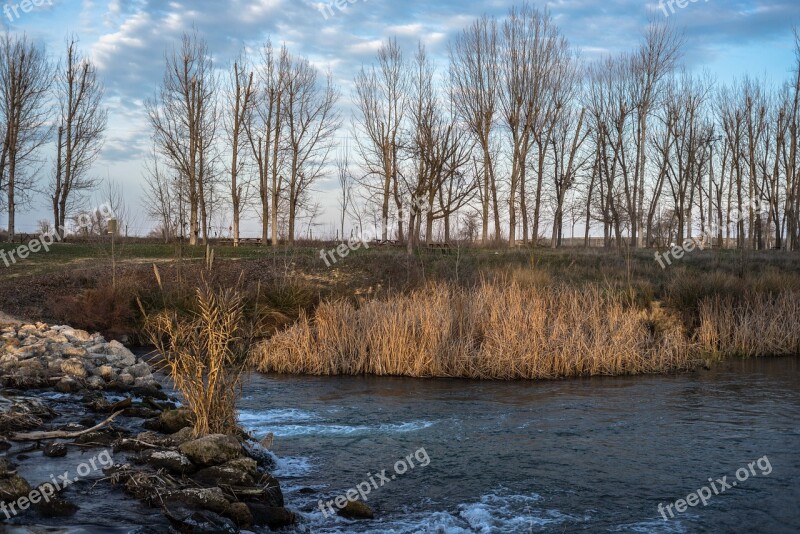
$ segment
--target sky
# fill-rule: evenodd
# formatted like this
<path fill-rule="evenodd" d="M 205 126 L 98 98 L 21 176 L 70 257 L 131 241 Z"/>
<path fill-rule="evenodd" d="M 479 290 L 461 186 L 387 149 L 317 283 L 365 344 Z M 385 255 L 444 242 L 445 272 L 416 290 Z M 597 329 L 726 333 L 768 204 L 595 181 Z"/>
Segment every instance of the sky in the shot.
<path fill-rule="evenodd" d="M 216 65 L 224 69 L 243 47 L 256 51 L 268 37 L 275 43 L 285 43 L 293 53 L 304 55 L 321 70 L 330 70 L 342 93 L 341 109 L 350 109 L 353 78 L 362 65 L 371 63 L 382 41 L 395 36 L 410 54 L 420 39 L 444 70 L 448 41 L 473 20 L 485 13 L 502 17 L 516 1 L 510 0 L 399 0 L 344 0 L 319 2 L 308 0 L 29 0 L 1 0 L 3 25 L 10 31 L 23 33 L 44 43 L 54 59 L 62 53 L 68 36 L 77 35 L 81 49 L 93 59 L 105 84 L 109 123 L 104 147 L 92 173 L 121 185 L 129 211 L 133 214 L 130 233 L 146 234 L 154 224 L 145 217 L 141 196 L 143 169 L 151 143 L 143 102 L 153 97 L 163 76 L 165 51 L 172 48 L 184 32 L 196 28 L 208 41 Z M 684 64 L 693 71 L 708 70 L 722 85 L 747 75 L 762 77 L 777 85 L 788 79 L 794 62 L 792 25 L 800 25 L 800 2 L 796 0 L 758 0 L 736 1 L 710 0 L 680 0 L 672 4 L 631 0 L 560 0 L 533 4 L 548 8 L 567 38 L 587 61 L 636 47 L 649 21 L 665 21 L 685 32 Z M 315 198 L 325 210 L 319 220 L 332 226 L 338 215 L 334 197 L 335 177 L 317 183 Z M 40 194 L 18 219 L 18 232 L 34 232 L 37 219 L 49 218 L 46 197 Z M 244 224 L 243 234 L 258 236 L 258 222 Z M 41 182 L 47 182 L 50 164 L 43 167 Z M 346 129 L 341 132 L 342 139 L 349 137 Z"/>

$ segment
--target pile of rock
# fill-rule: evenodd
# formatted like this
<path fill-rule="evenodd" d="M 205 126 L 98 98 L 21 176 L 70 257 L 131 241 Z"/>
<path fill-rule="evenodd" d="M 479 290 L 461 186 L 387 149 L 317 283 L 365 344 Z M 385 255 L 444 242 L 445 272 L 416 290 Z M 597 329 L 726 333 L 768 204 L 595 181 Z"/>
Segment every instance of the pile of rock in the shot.
<path fill-rule="evenodd" d="M 24 389 L 53 387 L 60 392 L 77 392 L 85 389 L 127 391 L 133 388 L 145 390 L 156 389 L 160 386 L 153 376 L 149 365 L 139 359 L 123 345 L 116 341 L 107 342 L 100 334 L 92 334 L 66 326 L 49 326 L 43 323 L 6 326 L 0 332 L 0 374 L 3 386 Z"/>
<path fill-rule="evenodd" d="M 129 494 L 152 505 L 160 506 L 167 519 L 180 531 L 235 531 L 256 526 L 278 529 L 294 524 L 297 516 L 286 508 L 279 482 L 268 471 L 275 466 L 272 454 L 246 436 L 210 435 L 193 440 L 190 427 L 191 415 L 186 409 L 168 410 L 145 426 L 154 430 L 140 433 L 135 439 L 122 439 L 115 444 L 115 450 L 140 451 L 132 464 L 117 465 L 107 471 L 111 478 L 124 486 Z M 170 434 L 161 433 L 175 430 L 182 424 L 188 425 Z M 201 530 L 198 525 L 206 525 Z"/>
<path fill-rule="evenodd" d="M 5 458 L 13 457 L 20 461 L 64 457 L 73 445 L 84 451 L 102 447 L 113 448 L 115 465 L 106 469 L 102 482 L 120 487 L 133 498 L 159 508 L 172 526 L 180 532 L 235 532 L 253 527 L 280 529 L 296 522 L 296 515 L 286 508 L 279 483 L 269 472 L 275 467 L 274 455 L 242 431 L 235 436 L 213 435 L 195 439 L 192 431 L 194 416 L 187 408 L 178 408 L 161 389 L 149 366 L 117 341 L 107 342 L 102 336 L 64 326 L 53 326 L 37 323 L 0 327 L 0 387 L 13 389 L 0 390 L 0 502 L 10 502 L 26 494 L 32 487 Z M 49 516 L 74 513 L 78 506 L 64 499 L 50 500 L 60 505 L 54 510 L 37 510 L 41 515 Z M 81 393 L 63 398 L 38 398 L 34 390 Z M 74 420 L 65 422 L 50 404 L 73 414 Z M 122 393 L 123 401 L 109 396 L 104 391 Z M 26 435 L 17 433 L 22 430 L 40 430 Z M 51 437 L 39 437 L 44 429 Z"/>

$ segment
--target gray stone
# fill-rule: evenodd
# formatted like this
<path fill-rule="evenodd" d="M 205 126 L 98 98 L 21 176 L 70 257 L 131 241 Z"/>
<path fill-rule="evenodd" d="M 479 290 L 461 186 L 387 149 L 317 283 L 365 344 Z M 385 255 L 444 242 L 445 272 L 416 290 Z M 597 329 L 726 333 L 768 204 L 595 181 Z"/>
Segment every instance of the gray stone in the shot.
<path fill-rule="evenodd" d="M 119 383 L 120 382 L 121 383 L 125 386 L 131 386 L 135 383 L 135 378 L 129 374 L 127 373 L 123 373 L 118 376 Z"/>
<path fill-rule="evenodd" d="M 148 364 L 144 362 L 139 363 L 131 366 L 124 371 L 136 378 L 147 377 L 152 375 L 150 368 Z"/>
<path fill-rule="evenodd" d="M 239 442 L 235 437 L 219 434 L 214 434 L 181 444 L 179 450 L 188 457 L 194 463 L 200 466 L 210 466 L 221 465 L 242 455 L 242 448 Z"/>
<path fill-rule="evenodd" d="M 82 388 L 81 384 L 76 379 L 69 377 L 64 377 L 56 384 L 55 389 L 60 392 L 66 393 L 70 393 L 80 391 Z"/>
<path fill-rule="evenodd" d="M 105 386 L 105 380 L 99 376 L 95 375 L 86 379 L 86 384 L 89 389 L 98 390 L 102 390 Z"/>
<path fill-rule="evenodd" d="M 71 341 L 86 342 L 92 339 L 92 337 L 87 331 L 79 330 L 68 328 L 61 330 L 61 334 L 67 337 Z"/>

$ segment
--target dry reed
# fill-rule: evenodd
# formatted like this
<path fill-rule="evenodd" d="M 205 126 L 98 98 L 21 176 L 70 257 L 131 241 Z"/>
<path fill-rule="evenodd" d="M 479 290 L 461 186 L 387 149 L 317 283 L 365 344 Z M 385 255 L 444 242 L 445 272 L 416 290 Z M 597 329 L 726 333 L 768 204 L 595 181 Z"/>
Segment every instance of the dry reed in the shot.
<path fill-rule="evenodd" d="M 718 296 L 704 300 L 700 305 L 700 327 L 698 331 L 698 339 L 703 347 L 722 356 L 745 356 L 750 357 L 763 356 L 800 355 L 800 292 L 792 291 L 784 291 L 775 295 L 751 293 L 740 299 L 724 298 Z"/>
<path fill-rule="evenodd" d="M 506 285 L 485 282 L 476 288 L 468 290 L 437 284 L 386 300 L 371 300 L 358 307 L 347 301 L 341 300 L 321 303 L 313 318 L 304 314 L 296 324 L 255 347 L 253 357 L 258 371 L 313 375 L 362 374 L 425 377 L 453 377 L 503 379 L 520 379 L 649 373 L 689 368 L 692 364 L 692 349 L 679 323 L 626 305 L 624 297 L 606 294 L 599 289 L 539 288 L 512 283 Z"/>
<path fill-rule="evenodd" d="M 244 375 L 249 367 L 248 351 L 252 337 L 245 324 L 244 301 L 240 292 L 235 288 L 216 289 L 205 283 L 196 291 L 196 310 L 192 311 L 189 317 L 183 317 L 173 310 L 146 317 L 145 330 L 152 343 L 163 358 L 162 365 L 177 388 L 181 392 L 188 407 L 195 415 L 194 436 L 220 433 L 234 433 L 237 429 L 236 405 Z"/>

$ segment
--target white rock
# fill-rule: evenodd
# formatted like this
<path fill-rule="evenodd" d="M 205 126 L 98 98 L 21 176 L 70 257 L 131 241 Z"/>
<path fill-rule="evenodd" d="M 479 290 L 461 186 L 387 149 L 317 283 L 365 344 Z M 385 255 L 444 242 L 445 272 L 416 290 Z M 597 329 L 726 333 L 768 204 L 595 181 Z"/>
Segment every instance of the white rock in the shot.
<path fill-rule="evenodd" d="M 69 329 L 65 329 L 61 331 L 61 335 L 62 334 L 72 341 L 86 342 L 92 339 L 92 337 L 87 331 L 73 329 Z"/>
<path fill-rule="evenodd" d="M 117 357 L 118 359 L 116 363 L 121 366 L 128 367 L 134 365 L 136 362 L 136 357 L 132 352 L 119 342 L 114 340 L 107 344 L 107 353 Z"/>
<path fill-rule="evenodd" d="M 130 374 L 136 378 L 147 377 L 152 375 L 150 368 L 148 364 L 144 362 L 139 363 L 131 366 L 124 371 Z"/>

